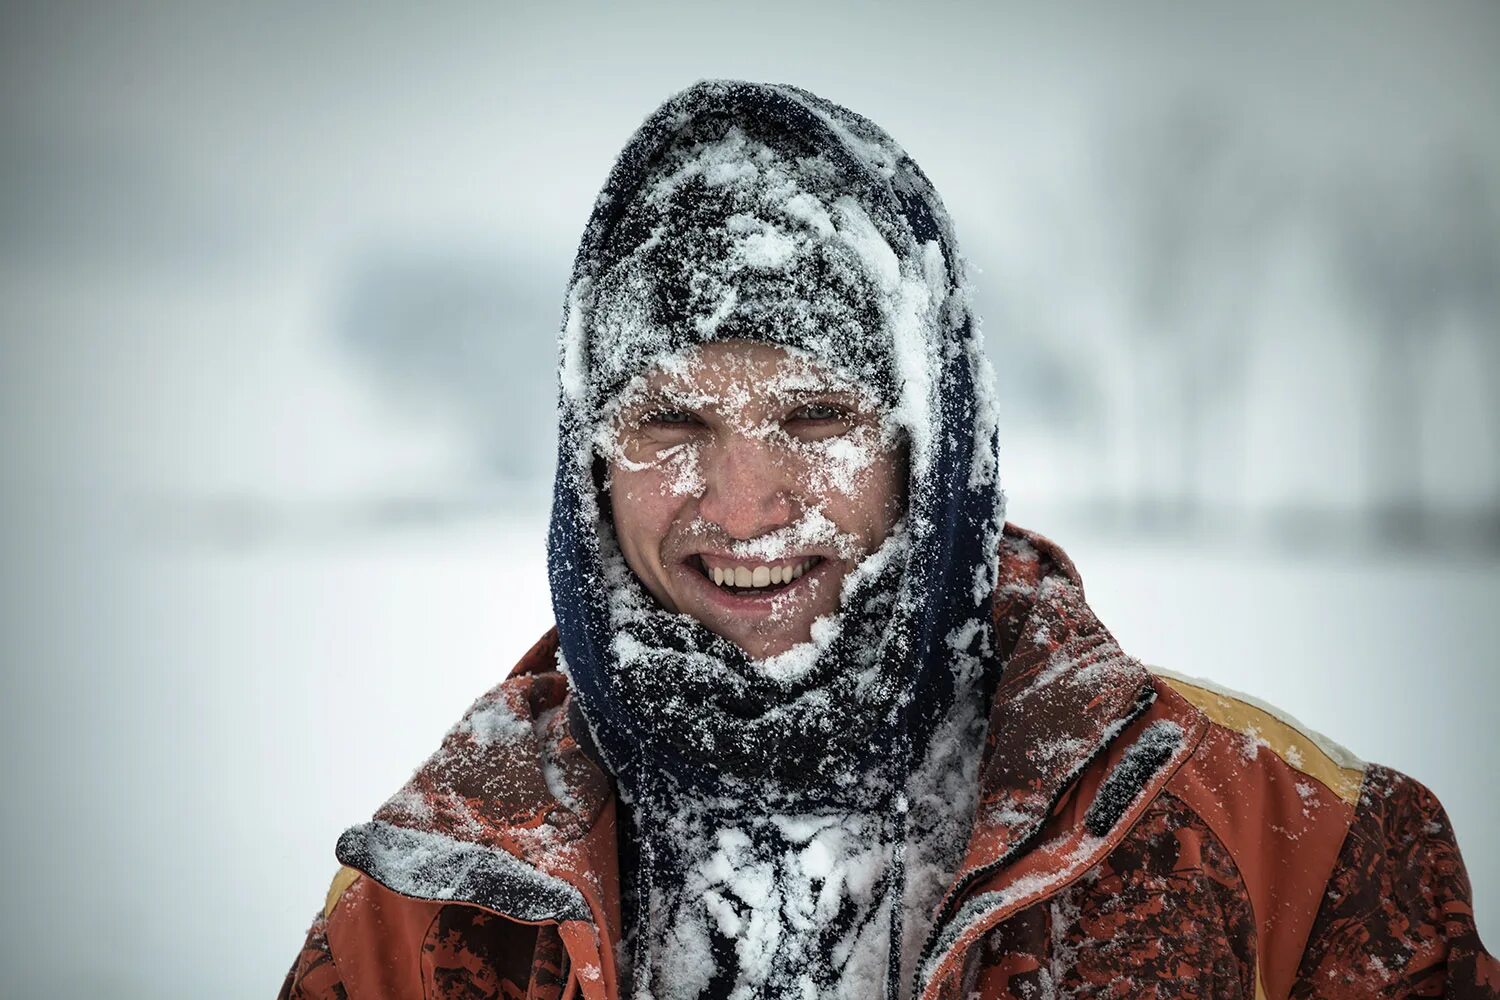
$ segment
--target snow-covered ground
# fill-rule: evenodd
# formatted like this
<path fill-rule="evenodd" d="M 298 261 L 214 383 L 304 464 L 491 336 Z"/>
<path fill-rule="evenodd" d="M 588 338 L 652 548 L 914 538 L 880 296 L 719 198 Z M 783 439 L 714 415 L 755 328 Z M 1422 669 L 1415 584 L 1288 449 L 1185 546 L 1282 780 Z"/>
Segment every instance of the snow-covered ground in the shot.
<path fill-rule="evenodd" d="M 6 820 L 22 862 L 6 917 L 10 954 L 28 958 L 5 969 L 6 995 L 186 997 L 273 995 L 335 868 L 332 845 L 342 827 L 366 817 L 426 755 L 469 702 L 494 682 L 550 623 L 541 519 L 533 518 L 387 532 L 320 544 L 278 543 L 241 549 L 177 548 L 107 570 L 123 597 L 109 620 L 85 621 L 46 642 L 52 674 L 32 679 L 28 715 L 11 720 L 16 749 L 30 747 L 26 776 L 7 796 Z M 1128 649 L 1150 662 L 1254 692 L 1368 758 L 1412 772 L 1432 787 L 1450 810 L 1474 880 L 1481 931 L 1500 942 L 1500 864 L 1490 849 L 1500 816 L 1491 773 L 1500 753 L 1494 651 L 1500 641 L 1500 576 L 1493 565 L 1454 566 L 1388 561 L 1290 563 L 1275 554 L 1135 546 L 1058 531 L 1055 536 L 1079 563 L 1091 602 Z M 110 941 L 109 949 L 77 947 L 80 940 Z"/>

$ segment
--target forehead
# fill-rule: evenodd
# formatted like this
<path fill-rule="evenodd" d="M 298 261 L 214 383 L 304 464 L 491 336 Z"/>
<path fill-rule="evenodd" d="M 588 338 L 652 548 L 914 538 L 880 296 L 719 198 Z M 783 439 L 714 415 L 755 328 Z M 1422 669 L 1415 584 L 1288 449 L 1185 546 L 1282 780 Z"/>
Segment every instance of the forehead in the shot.
<path fill-rule="evenodd" d="M 727 340 L 698 345 L 658 364 L 646 373 L 642 388 L 647 391 L 680 393 L 687 395 L 751 399 L 779 394 L 853 391 L 858 388 L 851 380 L 806 353 L 762 342 L 743 340 Z"/>

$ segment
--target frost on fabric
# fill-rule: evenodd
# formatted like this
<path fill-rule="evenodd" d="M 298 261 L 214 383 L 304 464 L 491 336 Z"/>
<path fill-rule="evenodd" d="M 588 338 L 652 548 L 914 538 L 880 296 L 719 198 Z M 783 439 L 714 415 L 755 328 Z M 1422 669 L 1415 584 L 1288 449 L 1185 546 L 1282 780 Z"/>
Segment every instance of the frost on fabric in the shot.
<path fill-rule="evenodd" d="M 366 873 L 394 891 L 420 899 L 470 901 L 526 921 L 590 919 L 590 911 L 578 888 L 544 873 L 501 849 L 461 841 L 430 831 L 412 829 L 376 820 L 350 829 L 338 840 L 337 855 L 341 862 Z"/>
<path fill-rule="evenodd" d="M 1364 769 L 1366 763 L 1340 744 L 1300 722 L 1287 712 L 1252 695 L 1230 689 L 1210 680 L 1154 666 L 1151 671 L 1164 677 L 1176 679 L 1208 691 L 1228 701 L 1238 701 L 1264 712 L 1297 732 L 1340 768 L 1359 771 Z M 1246 731 L 1246 755 L 1253 758 L 1263 743 L 1258 730 L 1253 734 Z M 1300 753 L 1298 761 L 1287 760 L 1295 766 L 1300 766 Z"/>
<path fill-rule="evenodd" d="M 922 946 L 932 929 L 936 908 L 962 860 L 973 826 L 978 800 L 981 753 L 988 725 L 987 708 L 977 697 L 962 697 L 937 732 L 921 765 L 915 769 L 905 785 L 909 808 L 907 819 L 906 885 L 903 909 L 906 916 L 901 952 L 899 986 L 904 990 L 911 984 Z M 971 693 L 980 678 L 976 670 L 964 682 L 964 691 Z"/>
<path fill-rule="evenodd" d="M 587 811 L 587 805 L 575 792 L 563 768 L 553 753 L 542 753 L 539 763 L 540 770 L 549 793 L 567 810 L 576 815 L 584 815 Z M 567 724 L 564 717 L 567 710 L 565 704 L 546 709 L 537 716 L 535 727 L 538 732 L 560 732 Z"/>
<path fill-rule="evenodd" d="M 1182 743 L 1184 732 L 1179 724 L 1169 720 L 1161 720 L 1146 727 L 1136 741 L 1129 746 L 1099 788 L 1085 816 L 1084 822 L 1089 831 L 1097 836 L 1103 836 L 1119 822 L 1150 780 L 1169 760 Z"/>
<path fill-rule="evenodd" d="M 489 746 L 498 743 L 516 743 L 533 737 L 532 723 L 527 719 L 521 718 L 502 696 L 482 701 L 471 709 L 455 727 L 454 732 L 468 734 L 481 746 Z"/>
<path fill-rule="evenodd" d="M 938 407 L 934 374 L 941 366 L 940 314 L 951 281 L 935 240 L 909 257 L 899 256 L 856 198 L 840 192 L 845 183 L 823 155 L 789 156 L 731 126 L 726 134 L 705 141 L 677 143 L 621 224 L 601 274 L 574 284 L 562 336 L 564 401 L 597 411 L 645 369 L 695 343 L 743 337 L 798 348 L 859 383 L 878 387 L 891 404 L 891 415 L 910 440 L 919 477 L 930 458 Z M 983 393 L 983 421 L 994 416 L 988 393 Z M 975 466 L 981 476 L 992 473 L 992 458 Z M 717 196 L 705 205 L 703 186 Z M 970 363 L 985 364 L 979 351 Z"/>
<path fill-rule="evenodd" d="M 1261 748 L 1272 749 L 1268 741 L 1263 737 L 1259 728 L 1253 724 L 1248 724 L 1241 733 L 1242 741 L 1242 752 L 1247 761 L 1252 761 L 1256 759 Z"/>
<path fill-rule="evenodd" d="M 865 998 L 883 981 L 890 920 L 888 897 L 894 838 L 877 828 L 891 817 L 829 813 L 743 817 L 737 822 L 700 814 L 689 804 L 663 817 L 682 868 L 680 886 L 652 897 L 642 932 L 659 942 L 638 969 L 634 995 L 676 1000 L 699 997 L 717 978 L 719 994 L 735 999 L 768 996 Z M 732 949 L 735 961 L 728 975 L 717 968 L 715 949 Z"/>

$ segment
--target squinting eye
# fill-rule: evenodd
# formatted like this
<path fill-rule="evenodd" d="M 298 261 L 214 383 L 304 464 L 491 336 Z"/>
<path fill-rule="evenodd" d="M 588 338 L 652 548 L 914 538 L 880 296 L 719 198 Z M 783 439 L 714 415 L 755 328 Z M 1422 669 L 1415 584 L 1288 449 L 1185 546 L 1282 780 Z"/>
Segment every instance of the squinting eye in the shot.
<path fill-rule="evenodd" d="M 793 418 L 820 422 L 845 418 L 847 414 L 840 408 L 828 404 L 818 403 L 811 403 L 799 408 L 793 414 Z"/>
<path fill-rule="evenodd" d="M 642 424 L 675 426 L 693 423 L 695 419 L 692 414 L 681 410 L 665 410 L 652 413 L 642 419 Z"/>

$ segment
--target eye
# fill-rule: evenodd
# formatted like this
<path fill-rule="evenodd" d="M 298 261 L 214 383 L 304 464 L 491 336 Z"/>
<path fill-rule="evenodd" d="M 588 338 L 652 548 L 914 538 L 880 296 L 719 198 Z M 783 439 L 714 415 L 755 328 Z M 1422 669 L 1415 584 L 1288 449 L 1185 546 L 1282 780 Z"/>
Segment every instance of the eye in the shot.
<path fill-rule="evenodd" d="M 846 411 L 831 404 L 814 402 L 800 407 L 792 413 L 791 418 L 795 420 L 802 420 L 814 422 L 822 422 L 845 419 L 849 416 Z"/>
<path fill-rule="evenodd" d="M 787 417 L 785 423 L 786 429 L 793 437 L 805 441 L 813 441 L 842 436 L 850 431 L 857 421 L 855 413 L 846 407 L 833 402 L 813 401 L 797 406 Z"/>
<path fill-rule="evenodd" d="M 648 414 L 641 419 L 641 424 L 650 426 L 669 427 L 678 427 L 692 424 L 697 422 L 697 418 L 688 411 L 676 409 L 663 409 Z"/>

